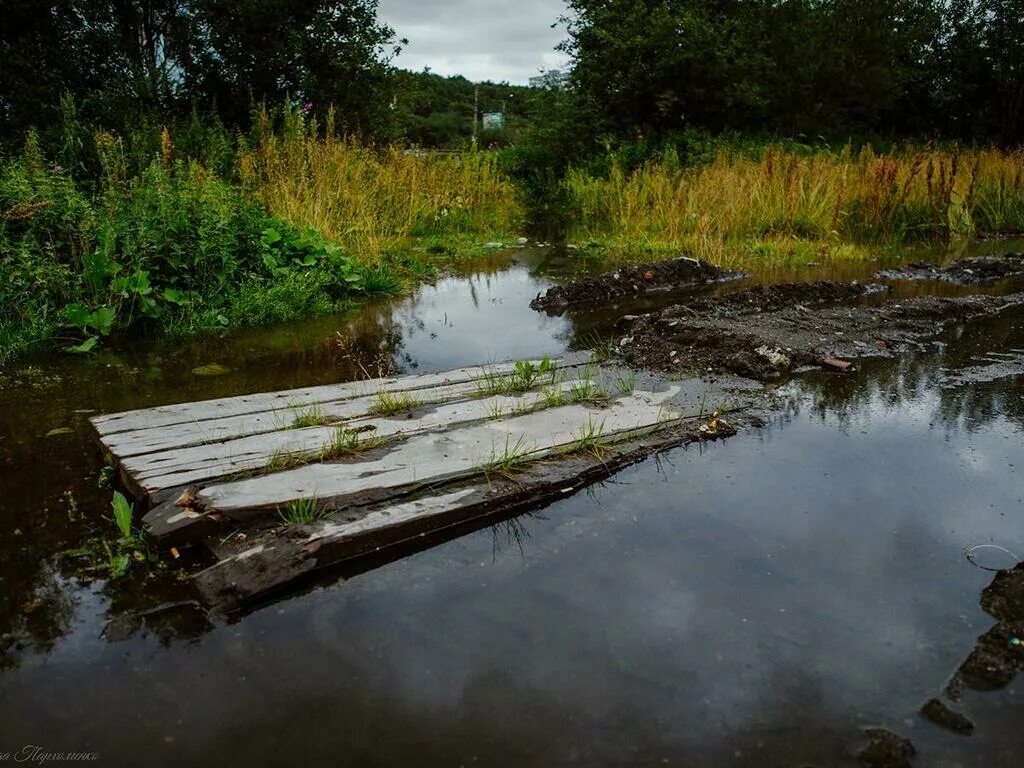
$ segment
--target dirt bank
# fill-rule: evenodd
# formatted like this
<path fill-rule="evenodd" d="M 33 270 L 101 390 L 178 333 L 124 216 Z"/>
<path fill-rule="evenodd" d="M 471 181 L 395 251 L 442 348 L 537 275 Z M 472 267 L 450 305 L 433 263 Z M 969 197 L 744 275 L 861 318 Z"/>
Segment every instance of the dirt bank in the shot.
<path fill-rule="evenodd" d="M 712 296 L 647 315 L 624 318 L 616 351 L 629 365 L 640 368 L 685 373 L 727 372 L 760 380 L 773 380 L 800 366 L 819 363 L 823 358 L 877 356 L 914 347 L 936 336 L 944 325 L 994 314 L 1010 306 L 1024 305 L 1024 292 L 1005 296 L 973 296 L 950 298 L 925 296 L 885 302 L 877 306 L 852 306 L 846 303 L 880 289 L 856 284 L 821 282 L 756 287 L 722 297 Z"/>
<path fill-rule="evenodd" d="M 955 261 L 945 267 L 927 262 L 918 262 L 910 263 L 898 269 L 887 270 L 877 273 L 875 277 L 879 279 L 900 280 L 916 280 L 935 281 L 961 285 L 974 285 L 991 283 L 1024 274 L 1024 253 L 1012 253 L 999 256 L 992 255 Z"/>
<path fill-rule="evenodd" d="M 556 313 L 561 312 L 573 305 L 599 302 L 622 296 L 630 296 L 669 290 L 675 288 L 727 281 L 745 277 L 744 273 L 724 270 L 705 261 L 682 257 L 667 261 L 641 265 L 623 267 L 613 272 L 577 280 L 563 286 L 554 286 L 545 293 L 537 296 L 531 303 L 531 308 Z"/>

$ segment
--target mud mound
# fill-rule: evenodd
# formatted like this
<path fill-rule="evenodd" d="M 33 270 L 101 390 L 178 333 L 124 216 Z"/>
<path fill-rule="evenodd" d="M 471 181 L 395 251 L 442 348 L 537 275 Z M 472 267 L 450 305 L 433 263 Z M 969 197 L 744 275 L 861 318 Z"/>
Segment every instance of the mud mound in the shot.
<path fill-rule="evenodd" d="M 959 260 L 944 268 L 928 262 L 918 262 L 910 263 L 899 269 L 887 270 L 877 273 L 875 277 L 879 279 L 904 280 L 922 280 L 943 282 L 961 285 L 973 285 L 990 283 L 1024 274 L 1024 252 L 1000 256 L 989 256 Z"/>
<path fill-rule="evenodd" d="M 676 288 L 744 278 L 744 273 L 724 270 L 705 261 L 685 257 L 655 263 L 624 267 L 618 270 L 598 276 L 579 279 L 564 286 L 554 286 L 531 302 L 531 309 L 560 312 L 573 305 L 599 302 L 623 296 L 634 296 Z"/>
<path fill-rule="evenodd" d="M 671 308 L 665 311 L 680 316 L 702 316 L 725 317 L 775 311 L 794 306 L 812 307 L 853 300 L 880 289 L 855 283 L 840 283 L 825 281 L 816 282 L 761 285 L 723 296 L 711 296 Z"/>
<path fill-rule="evenodd" d="M 920 297 L 874 306 L 848 306 L 836 303 L 863 295 L 872 289 L 855 284 L 813 283 L 759 287 L 722 297 L 708 297 L 692 304 L 669 307 L 661 312 L 625 319 L 625 335 L 619 340 L 616 351 L 629 364 L 637 368 L 694 373 L 731 373 L 764 381 L 776 379 L 799 366 L 829 361 L 833 358 L 886 355 L 935 337 L 944 325 L 993 314 L 1009 306 L 1024 305 L 1024 293 L 1006 296 Z"/>

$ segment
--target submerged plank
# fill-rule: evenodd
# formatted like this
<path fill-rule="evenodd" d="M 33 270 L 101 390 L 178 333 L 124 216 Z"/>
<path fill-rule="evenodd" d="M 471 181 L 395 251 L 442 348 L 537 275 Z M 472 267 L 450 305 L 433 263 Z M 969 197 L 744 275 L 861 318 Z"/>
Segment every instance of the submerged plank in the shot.
<path fill-rule="evenodd" d="M 95 417 L 90 420 L 97 433 L 102 437 L 120 432 L 168 426 L 253 413 L 272 412 L 350 398 L 363 397 L 379 392 L 397 392 L 469 382 L 487 373 L 509 373 L 514 370 L 515 363 L 498 363 L 493 365 L 473 366 L 445 372 L 388 377 L 376 379 L 224 398 L 141 409 Z"/>
<path fill-rule="evenodd" d="M 329 453 L 340 428 L 357 433 L 363 440 L 384 439 L 499 417 L 543 403 L 541 392 L 530 391 L 525 393 L 443 403 L 427 410 L 384 416 L 365 416 L 347 421 L 342 427 L 334 425 L 282 430 L 224 441 L 126 457 L 121 464 L 143 491 L 151 497 L 162 489 L 185 486 L 263 468 L 274 461 L 298 461 Z M 583 379 L 557 383 L 548 389 L 548 393 L 561 394 L 590 380 Z"/>
<path fill-rule="evenodd" d="M 667 431 L 620 443 L 609 456 L 574 456 L 530 466 L 514 479 L 472 484 L 428 494 L 413 500 L 345 510 L 309 525 L 268 531 L 231 551 L 220 551 L 221 560 L 195 577 L 196 584 L 206 603 L 217 611 L 228 612 L 319 569 L 403 543 L 418 542 L 417 547 L 428 546 L 427 534 L 436 534 L 435 539 L 447 530 L 456 535 L 473 521 L 491 521 L 571 495 L 588 484 L 654 453 L 688 442 L 726 437 L 736 432 L 722 421 L 714 434 L 694 428 L 682 428 L 678 423 Z"/>
<path fill-rule="evenodd" d="M 429 485 L 483 472 L 483 467 L 503 459 L 540 458 L 565 449 L 587 437 L 605 439 L 620 433 L 651 428 L 682 415 L 679 409 L 665 405 L 681 390 L 674 384 L 659 393 L 639 392 L 613 399 L 606 408 L 571 405 L 443 432 L 422 434 L 396 445 L 385 457 L 371 462 L 321 463 L 259 477 L 205 487 L 196 495 L 196 506 L 203 511 L 219 513 L 235 519 L 244 519 L 255 513 L 311 498 L 337 505 L 359 501 L 360 496 L 375 493 L 389 493 L 399 488 Z"/>

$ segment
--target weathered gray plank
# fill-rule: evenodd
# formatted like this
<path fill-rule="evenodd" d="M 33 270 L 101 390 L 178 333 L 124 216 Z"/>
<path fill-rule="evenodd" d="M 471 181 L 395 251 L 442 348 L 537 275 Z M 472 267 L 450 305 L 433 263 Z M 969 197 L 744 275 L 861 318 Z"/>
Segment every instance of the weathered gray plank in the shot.
<path fill-rule="evenodd" d="M 364 396 L 382 391 L 395 392 L 469 382 L 488 372 L 508 373 L 514 370 L 515 363 L 498 363 L 490 365 L 468 367 L 445 372 L 388 377 L 369 380 L 232 397 L 148 408 L 94 417 L 90 420 L 100 437 L 120 432 L 181 424 L 253 413 L 268 412 L 287 409 L 292 405 L 302 406 Z"/>
<path fill-rule="evenodd" d="M 227 442 L 240 438 L 289 431 L 290 425 L 301 413 L 301 408 L 285 407 L 275 411 L 267 411 L 117 433 L 104 436 L 102 440 L 105 448 L 116 459 L 123 459 L 127 465 L 129 458 L 195 446 Z M 343 421 L 366 416 L 377 402 L 379 392 L 371 395 L 315 404 L 326 420 Z M 475 381 L 439 387 L 424 388 L 414 391 L 418 402 L 440 402 L 468 396 L 476 391 Z"/>
<path fill-rule="evenodd" d="M 589 484 L 647 456 L 687 442 L 726 437 L 736 432 L 722 421 L 713 435 L 678 423 L 666 431 L 617 444 L 615 452 L 605 457 L 577 456 L 532 465 L 513 480 L 478 483 L 429 494 L 413 500 L 342 511 L 307 526 L 265 531 L 253 540 L 231 551 L 219 551 L 220 561 L 195 576 L 195 582 L 207 605 L 225 613 L 316 570 L 405 542 L 425 541 L 424 536 L 475 521 L 493 520 L 567 496 Z"/>
<path fill-rule="evenodd" d="M 382 459 L 372 462 L 321 463 L 264 476 L 207 487 L 198 493 L 196 500 L 200 509 L 242 519 L 255 511 L 277 508 L 288 503 L 312 497 L 338 504 L 359 498 L 360 494 L 447 481 L 477 473 L 488 460 L 516 447 L 536 458 L 551 454 L 577 442 L 583 432 L 600 430 L 605 437 L 618 433 L 654 427 L 666 420 L 680 418 L 680 411 L 665 405 L 680 389 L 673 384 L 661 393 L 639 392 L 613 399 L 607 408 L 597 409 L 580 405 L 572 405 L 444 432 L 419 435 L 399 444 Z"/>
<path fill-rule="evenodd" d="M 285 455 L 297 457 L 314 457 L 321 454 L 336 435 L 338 426 L 321 426 L 272 432 L 216 443 L 199 445 L 126 457 L 121 464 L 144 492 L 151 495 L 162 489 L 190 485 L 264 467 L 273 459 Z M 478 421 L 544 404 L 541 393 L 532 391 L 516 395 L 505 395 L 446 403 L 410 414 L 363 417 L 345 422 L 345 429 L 366 431 L 360 433 L 366 437 L 384 438 L 452 427 L 469 422 Z M 580 379 L 558 383 L 551 388 L 558 392 L 565 392 L 580 384 Z"/>

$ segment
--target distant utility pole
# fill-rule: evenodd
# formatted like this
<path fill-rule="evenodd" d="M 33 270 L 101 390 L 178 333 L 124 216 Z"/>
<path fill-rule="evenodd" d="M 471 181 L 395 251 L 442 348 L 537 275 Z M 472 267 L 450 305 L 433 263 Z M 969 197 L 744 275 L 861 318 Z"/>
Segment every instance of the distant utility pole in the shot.
<path fill-rule="evenodd" d="M 477 131 L 479 111 L 479 87 L 475 85 L 474 92 L 474 106 L 472 130 L 472 146 L 475 150 L 477 146 Z"/>

